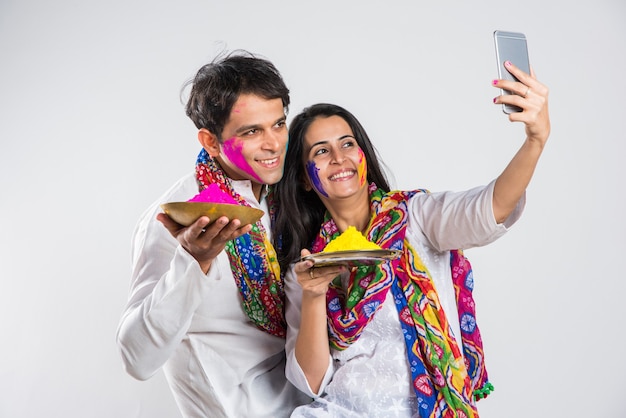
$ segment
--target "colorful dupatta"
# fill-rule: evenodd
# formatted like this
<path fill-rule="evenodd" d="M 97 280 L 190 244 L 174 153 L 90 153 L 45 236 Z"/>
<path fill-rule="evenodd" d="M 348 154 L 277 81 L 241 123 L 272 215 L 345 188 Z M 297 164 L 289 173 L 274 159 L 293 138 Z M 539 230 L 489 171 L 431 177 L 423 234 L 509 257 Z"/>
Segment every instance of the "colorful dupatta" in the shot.
<path fill-rule="evenodd" d="M 475 306 L 472 296 L 473 278 L 469 262 L 460 251 L 451 251 L 451 268 L 456 295 L 465 357 L 461 354 L 437 295 L 431 276 L 417 253 L 405 239 L 408 216 L 407 209 L 409 199 L 415 194 L 426 190 L 385 193 L 370 185 L 370 203 L 373 216 L 366 230 L 367 238 L 383 248 L 403 250 L 399 259 L 376 266 L 361 266 L 351 273 L 348 288 L 344 292 L 339 277 L 330 284 L 327 296 L 328 323 L 331 346 L 338 350 L 346 349 L 360 337 L 361 333 L 383 304 L 388 291 L 392 291 L 407 345 L 407 359 L 412 373 L 412 384 L 418 400 L 420 417 L 478 417 L 474 399 L 485 397 L 493 388 L 487 379 L 481 338 L 475 319 Z M 327 213 L 319 235 L 313 244 L 312 252 L 320 252 L 331 239 L 339 235 L 336 225 Z"/>
<path fill-rule="evenodd" d="M 284 288 L 280 273 L 280 268 L 275 251 L 267 236 L 265 229 L 260 220 L 253 224 L 251 231 L 234 240 L 228 241 L 225 248 L 228 255 L 233 275 L 240 292 L 243 308 L 250 320 L 259 328 L 268 333 L 282 338 L 286 337 L 286 323 L 284 319 Z M 223 192 L 227 193 L 243 206 L 250 206 L 239 194 L 234 191 L 230 180 L 216 162 L 211 158 L 207 152 L 203 149 L 198 156 L 196 164 L 196 178 L 200 191 L 204 190 L 211 183 L 217 184 Z M 271 188 L 267 196 L 271 220 L 274 216 L 273 194 Z"/>

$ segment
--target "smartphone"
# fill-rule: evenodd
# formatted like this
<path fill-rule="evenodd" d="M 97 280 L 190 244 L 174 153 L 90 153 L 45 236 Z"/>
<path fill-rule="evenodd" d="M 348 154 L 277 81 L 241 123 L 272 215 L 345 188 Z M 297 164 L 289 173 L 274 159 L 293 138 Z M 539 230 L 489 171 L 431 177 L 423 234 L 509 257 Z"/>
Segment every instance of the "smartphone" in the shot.
<path fill-rule="evenodd" d="M 530 68 L 526 36 L 522 33 L 495 30 L 494 33 L 494 38 L 498 68 L 498 78 L 516 81 L 520 81 L 507 71 L 503 63 L 509 61 L 526 73 L 530 74 Z M 503 112 L 507 114 L 523 111 L 517 106 L 503 104 Z M 516 94 L 508 90 L 502 89 L 502 94 Z"/>

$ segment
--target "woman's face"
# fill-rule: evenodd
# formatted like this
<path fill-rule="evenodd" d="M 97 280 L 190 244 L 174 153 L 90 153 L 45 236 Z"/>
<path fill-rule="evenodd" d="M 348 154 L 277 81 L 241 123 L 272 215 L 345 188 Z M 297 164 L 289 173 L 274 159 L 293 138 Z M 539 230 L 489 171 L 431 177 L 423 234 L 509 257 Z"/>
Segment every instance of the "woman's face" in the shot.
<path fill-rule="evenodd" d="M 344 119 L 338 116 L 317 117 L 309 126 L 304 139 L 304 162 L 307 175 L 308 186 L 312 187 L 323 200 L 329 200 L 349 197 L 367 188 L 367 167 L 365 155 L 359 146 L 349 125 Z"/>

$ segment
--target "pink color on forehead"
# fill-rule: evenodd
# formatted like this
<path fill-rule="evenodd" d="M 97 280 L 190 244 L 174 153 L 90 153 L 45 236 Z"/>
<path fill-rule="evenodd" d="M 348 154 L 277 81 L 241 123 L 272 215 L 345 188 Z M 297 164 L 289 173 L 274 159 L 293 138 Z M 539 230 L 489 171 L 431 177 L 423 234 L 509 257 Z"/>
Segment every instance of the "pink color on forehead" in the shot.
<path fill-rule="evenodd" d="M 237 107 L 233 107 L 232 110 L 233 113 L 240 113 L 242 109 L 239 109 L 245 107 L 248 105 L 244 102 L 237 104 Z"/>
<path fill-rule="evenodd" d="M 250 177 L 259 183 L 263 183 L 263 182 L 248 163 L 242 153 L 243 147 L 243 141 L 236 138 L 236 136 L 224 141 L 223 147 L 224 153 L 231 162 L 237 167 L 241 170 L 250 175 Z"/>

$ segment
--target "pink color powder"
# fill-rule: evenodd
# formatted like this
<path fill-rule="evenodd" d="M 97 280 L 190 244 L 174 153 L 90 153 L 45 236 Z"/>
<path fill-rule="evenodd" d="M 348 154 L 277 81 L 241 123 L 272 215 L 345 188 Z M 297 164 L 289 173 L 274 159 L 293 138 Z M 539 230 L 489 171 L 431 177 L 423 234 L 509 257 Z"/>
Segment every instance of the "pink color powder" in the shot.
<path fill-rule="evenodd" d="M 253 180 L 263 185 L 263 180 L 259 178 L 259 177 L 252 167 L 251 167 L 243 154 L 243 141 L 237 138 L 238 137 L 234 137 L 224 141 L 223 148 L 224 153 L 233 164 L 241 170 L 248 174 Z"/>
<path fill-rule="evenodd" d="M 205 202 L 214 203 L 233 204 L 238 205 L 239 203 L 231 196 L 222 191 L 218 185 L 214 183 L 210 184 L 210 185 L 188 201 L 191 202 Z"/>

